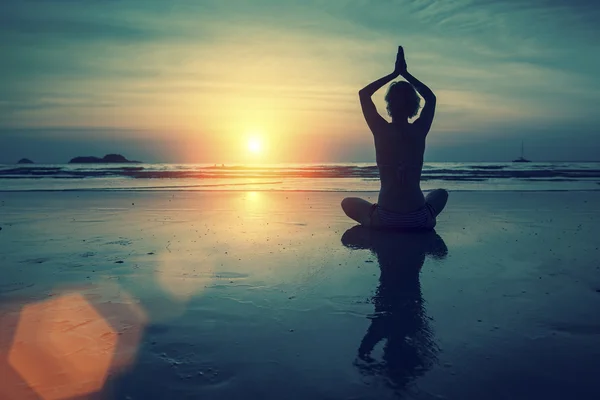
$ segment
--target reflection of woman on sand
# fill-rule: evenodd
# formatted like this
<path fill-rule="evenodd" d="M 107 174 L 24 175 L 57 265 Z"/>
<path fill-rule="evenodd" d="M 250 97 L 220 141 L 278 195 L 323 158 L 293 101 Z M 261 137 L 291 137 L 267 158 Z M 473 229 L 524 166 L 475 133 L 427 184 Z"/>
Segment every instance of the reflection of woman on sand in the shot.
<path fill-rule="evenodd" d="M 419 273 L 427 255 L 437 258 L 444 258 L 447 254 L 448 250 L 442 238 L 433 231 L 407 233 L 390 231 L 370 230 L 360 226 L 356 226 L 343 233 L 342 242 L 345 246 L 355 249 L 370 249 L 377 257 L 381 271 L 380 282 L 372 301 L 376 310 L 370 318 L 371 323 L 359 347 L 356 365 L 365 376 L 382 376 L 390 386 L 397 390 L 401 391 L 413 380 L 427 371 L 435 361 L 438 349 L 433 339 L 433 333 L 427 317 L 419 281 Z M 381 360 L 375 360 L 372 356 L 373 348 L 384 339 L 386 339 Z"/>
<path fill-rule="evenodd" d="M 346 215 L 363 225 L 378 228 L 419 228 L 432 229 L 436 223 L 436 218 L 446 205 L 448 194 L 444 189 L 433 190 L 425 199 L 420 187 L 421 173 L 425 148 L 425 140 L 434 118 L 436 98 L 432 91 L 408 72 L 402 47 L 399 48 L 394 72 L 373 82 L 359 91 L 360 101 L 365 119 L 374 137 L 377 162 L 381 184 L 378 203 L 374 204 L 359 198 L 345 198 L 342 202 L 342 207 Z M 401 75 L 408 81 L 395 82 L 390 86 L 386 95 L 387 110 L 393 121 L 389 123 L 379 115 L 371 97 L 381 87 Z M 424 98 L 425 104 L 418 119 L 412 123 L 407 122 L 419 111 L 420 100 L 417 92 Z"/>

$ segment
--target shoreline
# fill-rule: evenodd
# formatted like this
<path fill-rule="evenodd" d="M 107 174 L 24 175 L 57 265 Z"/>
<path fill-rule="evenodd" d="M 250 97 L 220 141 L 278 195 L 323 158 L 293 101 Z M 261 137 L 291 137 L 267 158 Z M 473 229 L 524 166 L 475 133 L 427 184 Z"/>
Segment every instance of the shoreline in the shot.
<path fill-rule="evenodd" d="M 68 193 L 73 192 L 88 193 L 105 193 L 178 193 L 245 193 L 250 192 L 273 193 L 340 193 L 344 194 L 353 193 L 367 193 L 365 194 L 379 193 L 379 190 L 342 190 L 338 189 L 334 190 L 286 189 L 263 189 L 257 188 L 247 189 L 201 189 L 193 190 L 185 186 L 176 186 L 172 187 L 152 187 L 130 188 L 93 188 L 71 189 L 26 189 L 4 190 L 0 189 L 0 193 Z M 600 191 L 600 187 L 597 189 L 504 189 L 500 190 L 492 188 L 488 189 L 444 189 L 451 193 L 536 193 L 553 192 L 566 193 L 571 192 L 575 193 L 588 192 L 592 193 Z M 202 187 L 231 186 L 229 185 L 202 185 Z M 430 188 L 421 190 L 425 193 L 436 189 L 434 188 Z M 254 184 L 239 184 L 239 186 L 256 185 Z"/>

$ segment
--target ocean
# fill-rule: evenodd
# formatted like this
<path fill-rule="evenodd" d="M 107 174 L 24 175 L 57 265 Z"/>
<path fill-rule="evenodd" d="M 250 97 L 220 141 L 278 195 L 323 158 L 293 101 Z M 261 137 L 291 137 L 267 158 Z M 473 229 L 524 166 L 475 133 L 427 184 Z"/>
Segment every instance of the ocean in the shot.
<path fill-rule="evenodd" d="M 374 163 L 273 164 L 265 165 L 166 164 L 68 164 L 0 165 L 0 191 L 216 191 L 322 191 L 345 192 L 373 192 L 379 189 L 378 171 Z M 600 163 L 551 162 L 537 163 L 425 163 L 422 175 L 422 190 L 445 188 L 452 191 L 577 191 L 600 190 Z"/>

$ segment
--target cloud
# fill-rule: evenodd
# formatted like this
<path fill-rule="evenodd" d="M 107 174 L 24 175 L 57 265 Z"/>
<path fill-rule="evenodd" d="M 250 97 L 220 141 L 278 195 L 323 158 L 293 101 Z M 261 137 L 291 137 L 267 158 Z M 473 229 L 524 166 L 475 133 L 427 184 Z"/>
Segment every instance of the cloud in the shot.
<path fill-rule="evenodd" d="M 5 56 L 0 64 L 0 124 L 13 127 L 52 126 L 102 127 L 163 130 L 170 127 L 199 131 L 208 136 L 237 132 L 246 124 L 266 124 L 279 133 L 326 131 L 335 134 L 362 135 L 366 129 L 356 99 L 357 89 L 392 70 L 396 45 L 405 45 L 410 70 L 437 93 L 439 101 L 435 128 L 444 132 L 460 132 L 466 139 L 475 134 L 501 135 L 509 124 L 543 129 L 583 122 L 590 127 L 600 121 L 594 108 L 600 98 L 598 31 L 593 18 L 600 17 L 597 4 L 580 0 L 567 3 L 556 0 L 525 1 L 443 0 L 276 0 L 183 1 L 104 1 L 32 0 L 0 2 L 0 35 L 9 40 L 0 41 L 0 50 Z M 384 110 L 381 93 L 375 97 L 380 110 Z"/>
<path fill-rule="evenodd" d="M 46 19 L 38 17 L 32 18 L 27 18 L 15 16 L 3 15 L 0 18 L 0 30 L 5 35 L 30 35 L 45 41 L 50 41 L 58 39 L 66 39 L 70 41 L 87 41 L 91 40 L 98 41 L 114 40 L 123 41 L 145 41 L 154 39 L 159 36 L 155 32 L 128 25 L 123 25 L 108 21 L 84 21 L 72 20 L 65 18 L 60 18 Z"/>

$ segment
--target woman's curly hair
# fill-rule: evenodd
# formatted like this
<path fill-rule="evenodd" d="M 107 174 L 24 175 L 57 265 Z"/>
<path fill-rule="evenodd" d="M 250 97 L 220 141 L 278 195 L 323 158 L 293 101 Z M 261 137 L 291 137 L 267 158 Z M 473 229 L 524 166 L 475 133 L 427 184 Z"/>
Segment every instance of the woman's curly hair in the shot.
<path fill-rule="evenodd" d="M 385 99 L 387 106 L 387 113 L 393 118 L 401 119 L 404 118 L 411 118 L 417 115 L 420 105 L 420 98 L 412 85 L 405 81 L 399 81 L 391 84 L 386 94 Z"/>

